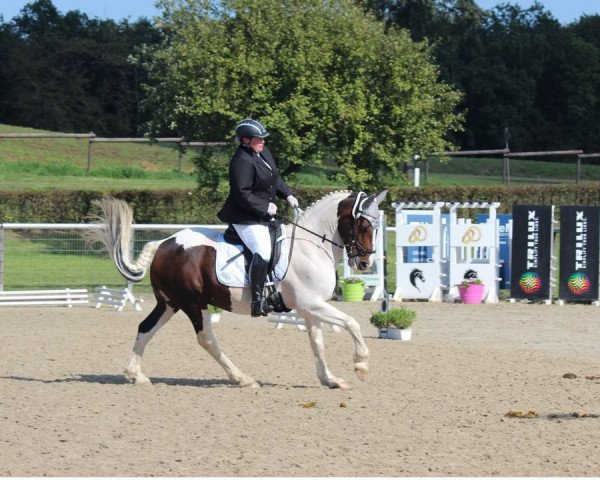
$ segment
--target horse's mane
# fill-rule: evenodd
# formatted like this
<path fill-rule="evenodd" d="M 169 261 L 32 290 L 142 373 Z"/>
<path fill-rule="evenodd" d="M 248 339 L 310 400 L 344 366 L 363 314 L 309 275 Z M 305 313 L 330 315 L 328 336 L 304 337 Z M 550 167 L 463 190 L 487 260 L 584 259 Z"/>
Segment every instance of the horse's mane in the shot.
<path fill-rule="evenodd" d="M 347 198 L 352 192 L 348 190 L 337 190 L 339 191 L 334 191 L 328 193 L 322 197 L 316 200 L 306 208 L 305 213 L 309 212 L 311 209 L 317 206 L 322 202 L 327 201 L 330 197 L 339 196 L 344 196 Z"/>
<path fill-rule="evenodd" d="M 329 193 L 317 200 L 307 207 L 299 219 L 299 224 L 316 228 L 320 226 L 323 227 L 323 222 L 334 223 L 337 219 L 337 204 L 342 200 L 349 197 L 353 192 L 346 190 L 340 190 Z M 336 208 L 334 210 L 331 205 L 335 203 Z"/>

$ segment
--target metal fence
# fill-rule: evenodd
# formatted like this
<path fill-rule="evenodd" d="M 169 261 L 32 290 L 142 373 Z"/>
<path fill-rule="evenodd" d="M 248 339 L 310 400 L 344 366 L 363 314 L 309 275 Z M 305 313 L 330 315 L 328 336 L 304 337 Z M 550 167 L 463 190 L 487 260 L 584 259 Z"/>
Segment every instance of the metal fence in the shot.
<path fill-rule="evenodd" d="M 45 139 L 49 138 L 60 139 L 88 139 L 87 164 L 86 173 L 92 172 L 93 147 L 94 143 L 143 143 L 152 144 L 165 143 L 176 144 L 178 147 L 178 162 L 177 171 L 182 173 L 183 159 L 183 154 L 185 149 L 193 147 L 224 146 L 230 145 L 226 142 L 210 142 L 190 141 L 183 137 L 171 137 L 147 138 L 133 137 L 113 138 L 97 137 L 93 132 L 81 134 L 82 133 L 4 133 L 0 132 L 0 139 Z"/>
<path fill-rule="evenodd" d="M 86 229 L 97 228 L 90 224 L 0 224 L 0 290 L 36 290 L 66 288 L 85 288 L 92 290 L 98 286 L 117 288 L 131 287 L 119 273 L 105 251 L 100 249 L 100 243 L 87 245 L 84 236 Z M 160 225 L 140 224 L 134 226 L 133 258 L 135 259 L 147 241 L 163 239 L 184 228 L 198 227 L 200 225 Z M 149 276 L 146 276 L 142 282 L 135 284 L 135 291 L 142 293 L 151 292 Z M 224 231 L 225 225 L 202 225 L 206 227 Z"/>

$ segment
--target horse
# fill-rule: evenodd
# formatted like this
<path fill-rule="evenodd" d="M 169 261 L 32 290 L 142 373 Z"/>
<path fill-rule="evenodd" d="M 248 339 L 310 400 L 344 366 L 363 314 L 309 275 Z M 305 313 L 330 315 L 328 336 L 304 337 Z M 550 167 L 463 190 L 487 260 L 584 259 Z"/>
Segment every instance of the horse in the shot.
<path fill-rule="evenodd" d="M 241 370 L 221 351 L 208 316 L 208 304 L 237 314 L 250 315 L 250 291 L 248 287 L 232 287 L 221 284 L 217 277 L 215 263 L 217 242 L 220 232 L 206 228 L 184 229 L 165 239 L 145 243 L 135 263 L 131 260 L 133 211 L 125 201 L 113 198 L 105 198 L 93 202 L 103 213 L 95 218 L 96 228 L 89 230 L 88 241 L 98 241 L 107 249 L 109 256 L 122 276 L 133 282 L 140 282 L 149 270 L 156 304 L 151 312 L 139 325 L 135 343 L 124 374 L 130 382 L 140 385 L 152 383 L 142 372 L 141 362 L 146 345 L 177 311 L 182 310 L 191 320 L 198 342 L 224 369 L 230 381 L 241 387 L 260 388 L 259 383 Z M 373 263 L 376 231 L 379 227 L 379 206 L 388 192 L 370 195 L 360 192 L 338 191 L 329 194 L 316 201 L 297 217 L 295 222 L 288 220 L 285 230 L 290 252 L 287 274 L 276 286 L 286 307 L 296 310 L 304 319 L 320 383 L 330 388 L 348 389 L 350 385 L 345 380 L 332 374 L 326 363 L 322 323 L 338 326 L 346 330 L 353 339 L 355 348 L 353 360 L 355 374 L 361 381 L 367 378 L 369 352 L 356 319 L 344 313 L 328 302 L 333 296 L 337 279 L 336 270 L 345 248 L 347 253 L 349 267 L 361 271 L 369 270 Z"/>

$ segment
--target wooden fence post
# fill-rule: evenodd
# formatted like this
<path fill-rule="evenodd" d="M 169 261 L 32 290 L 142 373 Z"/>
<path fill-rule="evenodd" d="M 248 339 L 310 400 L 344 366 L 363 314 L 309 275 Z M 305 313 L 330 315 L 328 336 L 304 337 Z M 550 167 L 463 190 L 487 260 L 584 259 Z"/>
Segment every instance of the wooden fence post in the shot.
<path fill-rule="evenodd" d="M 93 140 L 91 139 L 95 138 L 95 134 L 92 132 L 90 132 L 90 137 L 88 137 L 88 150 L 87 163 L 87 167 L 86 172 L 89 174 L 91 171 L 93 153 L 93 149 L 92 144 L 93 146 Z"/>

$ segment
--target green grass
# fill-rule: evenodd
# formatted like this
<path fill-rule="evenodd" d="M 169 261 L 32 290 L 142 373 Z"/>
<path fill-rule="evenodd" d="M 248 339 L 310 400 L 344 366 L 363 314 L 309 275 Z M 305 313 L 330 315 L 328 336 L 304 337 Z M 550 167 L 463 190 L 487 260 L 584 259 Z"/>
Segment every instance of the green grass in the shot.
<path fill-rule="evenodd" d="M 469 185 L 502 184 L 502 157 L 492 158 L 453 157 L 443 163 L 434 157 L 429 163 L 429 177 L 426 184 L 435 185 Z M 571 157 L 563 162 L 556 162 L 521 159 L 509 159 L 511 184 L 538 184 L 561 183 L 576 183 L 576 158 Z M 582 161 L 581 168 L 581 181 L 600 181 L 600 165 Z M 422 184 L 424 184 L 424 166 L 421 166 L 421 174 Z"/>
<path fill-rule="evenodd" d="M 192 160 L 197 151 L 189 148 L 182 157 L 180 173 L 178 151 L 175 144 L 97 143 L 93 143 L 93 153 L 90 173 L 87 172 L 88 162 L 88 139 L 57 139 L 53 138 L 31 139 L 11 139 L 1 138 L 0 143 L 0 191 L 40 191 L 56 189 L 118 190 L 133 189 L 193 189 L 196 185 Z M 46 131 L 0 124 L 0 133 L 53 133 Z"/>
<path fill-rule="evenodd" d="M 29 290 L 63 288 L 87 288 L 92 291 L 95 286 L 119 287 L 125 287 L 125 282 L 105 252 L 96 252 L 84 248 L 84 241 L 80 233 L 57 231 L 29 230 L 25 236 L 24 231 L 6 230 L 4 242 L 4 289 L 9 290 Z M 136 285 L 135 290 L 141 292 L 151 292 L 149 274 L 143 281 Z"/>

